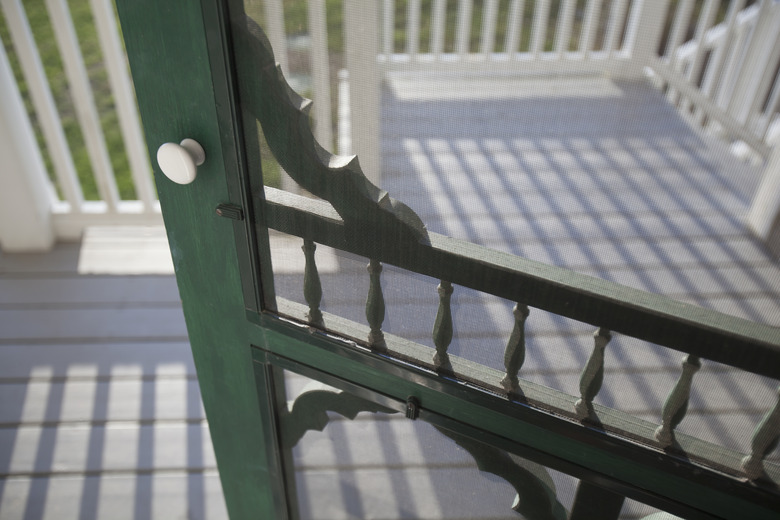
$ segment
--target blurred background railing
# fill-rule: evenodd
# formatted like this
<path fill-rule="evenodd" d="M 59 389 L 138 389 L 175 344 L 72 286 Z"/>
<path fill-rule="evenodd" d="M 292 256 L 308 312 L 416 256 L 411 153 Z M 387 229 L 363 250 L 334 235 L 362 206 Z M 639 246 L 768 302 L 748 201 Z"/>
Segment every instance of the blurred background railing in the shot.
<path fill-rule="evenodd" d="M 622 78 L 650 77 L 689 121 L 732 142 L 734 151 L 761 161 L 769 159 L 777 135 L 780 100 L 780 2 L 773 0 L 379 0 L 372 2 L 348 0 L 266 1 L 253 6 L 273 45 L 279 64 L 301 93 L 312 98 L 316 138 L 326 147 L 345 154 L 357 153 L 368 177 L 380 185 L 380 84 L 388 74 L 443 72 L 456 80 L 458 75 L 561 75 L 601 74 Z M 58 239 L 77 239 L 89 225 L 160 224 L 160 213 L 113 5 L 109 0 L 68 2 L 64 0 L 0 0 L 2 111 L 0 115 L 3 189 L 0 193 L 0 242 L 5 250 L 45 249 Z M 768 160 L 764 184 L 753 205 L 750 223 L 760 238 L 766 239 L 780 206 L 778 160 Z M 291 180 L 269 167 L 270 184 L 294 190 Z"/>

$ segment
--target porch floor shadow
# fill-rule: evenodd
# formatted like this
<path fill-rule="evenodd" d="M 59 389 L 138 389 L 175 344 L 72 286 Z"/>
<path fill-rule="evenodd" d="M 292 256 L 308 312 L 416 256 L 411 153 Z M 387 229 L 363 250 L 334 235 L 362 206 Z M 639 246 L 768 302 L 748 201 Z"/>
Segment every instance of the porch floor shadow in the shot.
<path fill-rule="evenodd" d="M 605 78 L 545 79 L 472 79 L 445 81 L 398 75 L 390 77 L 383 91 L 383 187 L 418 213 L 430 230 L 780 327 L 780 267 L 743 224 L 761 169 L 733 158 L 721 142 L 692 129 L 656 90 L 643 83 L 622 83 Z M 227 518 L 175 281 L 172 275 L 79 275 L 80 244 L 60 244 L 44 255 L 0 255 L 0 519 L 88 518 Z M 372 423 L 360 416 L 354 429 L 334 422 L 336 435 L 324 440 L 313 432 L 303 439 L 317 447 L 298 451 L 300 489 L 327 494 L 329 508 L 315 502 L 302 506 L 314 518 L 443 518 L 444 513 L 469 514 L 454 505 L 453 480 L 467 485 L 484 476 L 487 487 L 498 480 L 478 473 L 462 450 L 451 457 L 431 432 L 422 432 L 413 445 L 410 421 L 393 415 Z M 776 383 L 705 362 L 695 379 L 691 405 L 681 430 L 746 452 L 754 426 L 775 400 Z M 616 336 L 607 348 L 605 384 L 596 401 L 657 423 L 664 399 L 680 372 L 680 354 Z M 527 324 L 528 355 L 520 377 L 577 395 L 579 374 L 591 350 L 593 327 L 532 310 Z M 454 297 L 455 338 L 450 351 L 501 369 L 505 342 L 512 328 L 512 303 L 457 288 Z M 386 331 L 428 345 L 437 304 L 436 281 L 409 275 L 385 265 Z M 368 278 L 363 259 L 322 248 L 323 310 L 364 323 Z M 275 275 L 279 295 L 302 303 L 302 272 L 298 268 Z M 299 245 L 274 252 L 277 265 L 301 265 Z M 491 502 L 491 518 L 513 518 L 511 489 L 505 500 Z M 629 502 L 622 517 L 641 518 L 652 510 Z M 569 478 L 553 473 L 555 484 L 567 497 L 573 485 Z"/>

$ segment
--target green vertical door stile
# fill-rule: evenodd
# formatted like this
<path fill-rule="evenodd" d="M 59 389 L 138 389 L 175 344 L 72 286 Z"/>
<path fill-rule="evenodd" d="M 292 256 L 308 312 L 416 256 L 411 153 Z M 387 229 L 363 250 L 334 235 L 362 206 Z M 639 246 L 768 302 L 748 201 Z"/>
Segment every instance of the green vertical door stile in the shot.
<path fill-rule="evenodd" d="M 229 70 L 226 55 L 225 15 L 222 3 L 206 0 L 201 3 L 181 1 L 119 0 L 117 6 L 164 218 L 201 392 L 212 438 L 227 508 L 232 519 L 277 518 L 280 507 L 277 488 L 278 464 L 268 456 L 276 449 L 267 421 L 268 404 L 258 395 L 249 346 L 253 332 L 245 318 L 245 295 L 239 268 L 251 246 L 245 244 L 246 222 L 218 217 L 214 209 L 223 202 L 244 205 L 246 199 L 238 189 L 243 161 Z M 166 142 L 178 142 L 186 137 L 196 139 L 206 151 L 206 160 L 192 185 L 176 185 L 161 174 L 154 158 L 157 147 Z"/>

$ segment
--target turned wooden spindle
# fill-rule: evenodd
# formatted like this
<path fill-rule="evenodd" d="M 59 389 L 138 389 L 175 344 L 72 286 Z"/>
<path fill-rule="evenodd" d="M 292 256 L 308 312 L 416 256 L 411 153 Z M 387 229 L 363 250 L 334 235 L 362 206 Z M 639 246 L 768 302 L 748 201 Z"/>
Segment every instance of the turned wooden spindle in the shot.
<path fill-rule="evenodd" d="M 366 316 L 370 329 L 368 340 L 369 345 L 372 349 L 383 352 L 387 350 L 385 339 L 381 328 L 385 317 L 385 305 L 383 293 L 381 285 L 380 275 L 382 271 L 382 265 L 379 261 L 371 259 L 367 267 L 370 278 L 369 289 L 366 302 Z"/>
<path fill-rule="evenodd" d="M 506 371 L 506 376 L 502 379 L 501 384 L 509 394 L 517 390 L 519 385 L 518 376 L 519 371 L 523 364 L 525 359 L 526 348 L 525 341 L 525 324 L 526 320 L 529 315 L 529 310 L 526 304 L 517 303 L 514 307 L 513 312 L 515 319 L 514 326 L 506 346 L 504 360 L 504 364 Z"/>
<path fill-rule="evenodd" d="M 324 327 L 323 316 L 320 307 L 322 296 L 322 290 L 321 283 L 316 264 L 314 254 L 316 247 L 315 243 L 310 240 L 305 240 L 302 247 L 305 257 L 304 284 L 304 297 L 309 307 L 307 318 L 311 326 L 319 328 Z"/>
<path fill-rule="evenodd" d="M 605 349 L 611 338 L 610 332 L 606 329 L 602 327 L 597 330 L 594 334 L 594 347 L 586 365 L 582 372 L 580 380 L 580 392 L 581 396 L 575 404 L 575 409 L 578 419 L 583 420 L 593 416 L 593 400 L 600 390 L 603 382 L 604 370 L 604 355 Z"/>
<path fill-rule="evenodd" d="M 684 418 L 687 412 L 689 401 L 692 381 L 694 374 L 698 371 L 701 366 L 700 357 L 689 354 L 685 358 L 682 364 L 682 372 L 677 382 L 668 397 L 664 405 L 662 415 L 662 423 L 655 432 L 655 438 L 664 448 L 670 446 L 674 443 L 674 431 Z"/>
<path fill-rule="evenodd" d="M 451 296 L 453 292 L 453 288 L 450 282 L 442 280 L 438 286 L 439 301 L 439 305 L 433 329 L 433 339 L 436 351 L 433 360 L 434 366 L 439 373 L 452 374 L 453 370 L 448 355 L 447 350 L 451 342 L 453 335 L 453 326 L 451 310 Z"/>

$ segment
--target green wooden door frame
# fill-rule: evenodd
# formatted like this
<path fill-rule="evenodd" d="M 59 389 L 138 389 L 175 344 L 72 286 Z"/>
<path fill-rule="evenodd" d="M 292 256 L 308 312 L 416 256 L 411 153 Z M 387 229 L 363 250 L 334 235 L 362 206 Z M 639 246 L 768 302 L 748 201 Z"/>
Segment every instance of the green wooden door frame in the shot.
<path fill-rule="evenodd" d="M 169 181 L 152 161 L 197 372 L 230 518 L 285 518 L 287 509 L 274 400 L 273 365 L 294 366 L 402 412 L 410 395 L 421 402 L 421 418 L 461 433 L 484 436 L 502 448 L 578 476 L 614 492 L 650 503 L 690 518 L 774 518 L 777 501 L 773 494 L 757 495 L 689 466 L 680 468 L 679 460 L 612 437 L 577 423 L 567 423 L 540 411 L 422 368 L 415 368 L 275 315 L 262 302 L 272 301 L 271 273 L 264 269 L 268 255 L 267 232 L 255 230 L 252 223 L 265 220 L 253 214 L 263 193 L 248 193 L 241 117 L 236 105 L 227 6 L 218 0 L 187 1 L 119 0 L 118 8 L 150 155 L 154 158 L 159 144 L 193 138 L 202 143 L 207 155 L 195 182 L 184 187 Z M 217 216 L 216 207 L 228 204 L 242 209 L 243 220 Z"/>
<path fill-rule="evenodd" d="M 154 159 L 158 147 L 165 142 L 178 142 L 187 136 L 200 142 L 206 151 L 206 162 L 199 167 L 197 181 L 187 186 L 176 185 L 163 176 L 153 159 L 154 171 L 197 372 L 218 463 L 228 511 L 231 518 L 276 518 L 284 501 L 278 462 L 275 456 L 270 404 L 259 401 L 249 345 L 256 327 L 248 323 L 239 266 L 249 260 L 250 241 L 243 222 L 220 218 L 214 210 L 221 203 L 233 203 L 244 206 L 240 180 L 241 156 L 233 104 L 223 18 L 224 10 L 218 2 L 131 0 L 118 2 L 118 9 L 150 155 Z"/>

